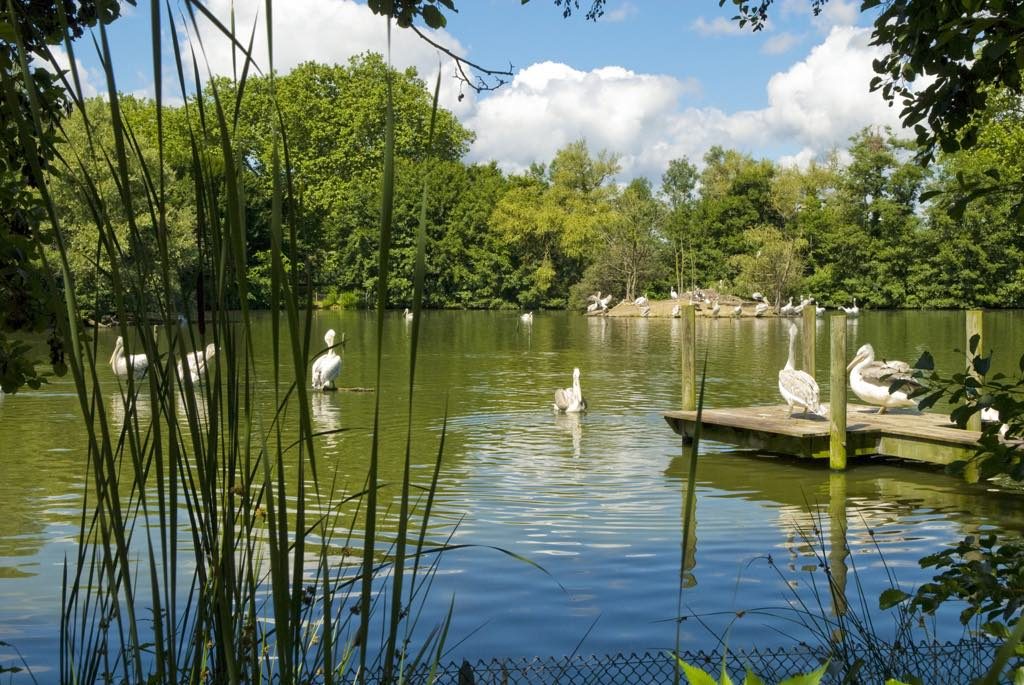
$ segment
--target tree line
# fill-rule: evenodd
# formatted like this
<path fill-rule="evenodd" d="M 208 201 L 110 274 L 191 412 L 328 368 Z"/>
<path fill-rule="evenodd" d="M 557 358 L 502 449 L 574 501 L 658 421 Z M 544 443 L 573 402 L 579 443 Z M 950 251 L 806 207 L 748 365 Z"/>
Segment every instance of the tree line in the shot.
<path fill-rule="evenodd" d="M 194 301 L 201 284 L 192 169 L 194 154 L 214 166 L 219 142 L 211 136 L 208 149 L 194 149 L 188 130 L 201 130 L 197 119 L 212 116 L 214 90 L 223 101 L 241 100 L 237 120 L 230 123 L 247 193 L 246 236 L 251 305 L 270 308 L 270 229 L 276 118 L 283 122 L 287 173 L 299 199 L 297 229 L 287 237 L 299 279 L 314 300 L 374 305 L 386 87 L 390 77 L 395 115 L 396 172 L 390 305 L 402 306 L 411 300 L 413 262 L 423 183 L 428 182 L 427 306 L 438 308 L 582 308 L 589 293 L 600 291 L 622 298 L 667 296 L 670 289 L 712 288 L 744 295 L 761 290 L 775 303 L 806 294 L 827 305 L 857 300 L 874 307 L 1018 307 L 1024 305 L 1024 241 L 1012 194 L 986 193 L 966 206 L 956 205 L 965 187 L 996 174 L 1020 179 L 1024 147 L 1024 111 L 1019 97 L 996 91 L 975 121 L 979 140 L 970 149 L 941 154 L 929 168 L 915 161 L 916 146 L 887 130 L 865 129 L 850 139 L 848 148 L 798 169 L 718 145 L 698 160 L 672 159 L 657 185 L 642 177 L 622 184 L 616 151 L 594 151 L 579 139 L 521 173 L 505 173 L 495 165 L 463 162 L 474 136 L 451 112 L 439 110 L 432 144 L 425 133 L 433 113 L 429 93 L 414 70 L 394 71 L 378 55 L 367 53 L 339 66 L 305 62 L 286 75 L 250 77 L 240 94 L 230 80 L 221 78 L 184 106 L 163 108 L 163 165 L 171 259 L 180 278 L 182 307 Z M 80 179 L 89 178 L 115 209 L 120 188 L 109 171 L 113 130 L 109 105 L 98 97 L 65 120 L 57 151 L 79 174 L 54 172 L 51 185 L 71 246 L 81 308 L 98 316 L 115 308 L 103 250 L 97 250 L 94 216 Z M 119 111 L 133 144 L 132 192 L 148 193 L 159 161 L 156 103 L 124 96 Z M 163 257 L 128 227 L 151 217 L 111 216 L 129 259 L 147 262 Z"/>

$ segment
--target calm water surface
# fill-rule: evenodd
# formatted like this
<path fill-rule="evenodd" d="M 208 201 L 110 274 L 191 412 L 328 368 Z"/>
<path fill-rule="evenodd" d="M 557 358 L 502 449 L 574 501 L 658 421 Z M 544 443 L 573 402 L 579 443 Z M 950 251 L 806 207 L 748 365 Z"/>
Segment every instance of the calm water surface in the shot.
<path fill-rule="evenodd" d="M 531 326 L 522 325 L 514 313 L 424 313 L 414 422 L 417 479 L 428 480 L 447 406 L 448 434 L 432 538 L 480 546 L 445 554 L 429 598 L 427 610 L 441 616 L 454 595 L 453 658 L 637 651 L 670 647 L 673 643 L 682 537 L 683 478 L 687 468 L 678 440 L 660 414 L 679 405 L 679 321 L 587 318 L 567 313 L 537 313 Z M 753 455 L 711 442 L 703 446 L 699 464 L 695 560 L 683 596 L 684 614 L 701 616 L 682 623 L 686 649 L 712 648 L 731 623 L 730 645 L 787 645 L 802 637 L 785 614 L 797 593 L 810 603 L 813 586 L 825 583 L 814 549 L 804 538 L 818 525 L 827 543 L 831 526 L 847 526 L 851 557 L 870 607 L 888 583 L 883 562 L 907 589 L 931 577 L 917 567 L 917 559 L 967 534 L 990 530 L 1018 536 L 1024 524 L 1021 495 L 991 486 L 967 485 L 938 471 L 885 462 L 857 462 L 846 474 L 830 475 L 824 465 Z M 63 560 L 72 557 L 87 475 L 77 400 L 69 380 L 59 378 L 42 390 L 0 398 L 0 640 L 12 643 L 43 674 L 55 651 Z M 699 320 L 698 343 L 708 351 L 707 406 L 778 402 L 775 375 L 786 359 L 786 330 L 779 320 Z M 870 341 L 883 356 L 911 361 L 928 348 L 942 369 L 960 365 L 965 316 L 955 312 L 867 312 L 849 325 L 849 352 Z M 319 461 L 343 489 L 358 489 L 365 475 L 374 400 L 373 393 L 338 393 L 312 397 L 314 430 L 351 429 L 319 440 Z M 409 330 L 397 313 L 386 324 L 385 346 L 383 477 L 399 482 L 404 439 Z M 314 328 L 317 339 L 329 326 L 347 335 L 341 386 L 373 386 L 375 339 L 371 314 L 317 313 Z M 986 342 L 1006 355 L 995 366 L 1011 371 L 1024 344 L 1024 312 L 986 314 Z M 571 384 L 572 367 L 579 366 L 590 411 L 584 416 L 555 416 L 550 409 L 553 389 Z M 257 322 L 259 367 L 269 411 L 271 370 L 269 318 Z M 827 377 L 827 324 L 818 322 L 818 378 Z M 952 640 L 962 635 L 953 610 L 935 628 Z M 504 548 L 537 562 L 545 572 L 486 547 Z M 115 418 L 121 401 L 112 384 L 108 403 Z M 101 349 L 112 348 L 114 333 L 101 330 Z"/>

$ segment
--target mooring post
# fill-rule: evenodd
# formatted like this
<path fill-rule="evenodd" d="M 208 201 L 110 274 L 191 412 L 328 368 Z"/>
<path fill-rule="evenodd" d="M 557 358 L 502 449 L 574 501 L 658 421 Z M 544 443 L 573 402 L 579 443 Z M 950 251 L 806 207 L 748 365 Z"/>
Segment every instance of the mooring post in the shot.
<path fill-rule="evenodd" d="M 816 312 L 814 303 L 810 303 L 805 305 L 802 313 L 803 317 L 803 334 L 802 338 L 803 350 L 803 362 L 802 369 L 813 377 L 816 376 L 815 368 L 816 328 Z"/>
<path fill-rule="evenodd" d="M 686 304 L 681 307 L 681 320 L 682 330 L 681 334 L 682 378 L 682 411 L 696 411 L 696 332 L 695 307 L 691 304 Z"/>
<path fill-rule="evenodd" d="M 846 447 L 847 431 L 847 388 L 846 365 L 846 344 L 847 318 L 845 314 L 831 316 L 830 323 L 830 407 L 829 411 L 830 421 L 830 468 L 840 470 L 846 469 L 847 453 Z"/>
<path fill-rule="evenodd" d="M 983 310 L 967 310 L 966 315 L 966 361 L 969 372 L 981 382 L 981 376 L 974 371 L 972 363 L 973 357 L 970 346 L 972 338 L 977 334 L 978 340 L 974 354 L 983 355 Z M 969 418 L 966 428 L 973 431 L 981 431 L 982 425 L 980 411 Z"/>

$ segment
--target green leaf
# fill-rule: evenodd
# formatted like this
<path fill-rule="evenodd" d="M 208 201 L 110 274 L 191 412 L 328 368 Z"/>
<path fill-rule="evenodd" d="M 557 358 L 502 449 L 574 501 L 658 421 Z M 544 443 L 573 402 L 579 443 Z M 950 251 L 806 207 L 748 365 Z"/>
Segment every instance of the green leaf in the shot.
<path fill-rule="evenodd" d="M 684 662 L 677 657 L 677 660 L 684 672 L 690 685 L 718 685 L 712 676 L 700 669 Z"/>
<path fill-rule="evenodd" d="M 879 607 L 883 610 L 889 609 L 904 601 L 910 597 L 909 594 L 897 588 L 889 588 L 882 593 L 879 599 Z"/>
<path fill-rule="evenodd" d="M 427 5 L 422 8 L 422 16 L 429 27 L 436 29 L 442 28 L 446 26 L 446 19 L 437 7 L 433 5 Z"/>
<path fill-rule="evenodd" d="M 761 678 L 751 671 L 748 666 L 742 685 L 764 685 L 764 682 Z"/>
<path fill-rule="evenodd" d="M 779 685 L 818 685 L 822 680 L 826 671 L 829 662 L 827 661 L 816 670 L 806 674 L 792 676 L 780 682 Z"/>

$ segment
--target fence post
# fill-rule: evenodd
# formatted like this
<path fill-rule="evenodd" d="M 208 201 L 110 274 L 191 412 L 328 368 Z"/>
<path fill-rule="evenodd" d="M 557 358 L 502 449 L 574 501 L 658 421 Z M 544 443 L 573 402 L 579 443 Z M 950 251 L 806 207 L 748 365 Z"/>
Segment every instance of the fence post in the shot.
<path fill-rule="evenodd" d="M 816 341 L 816 314 L 815 305 L 813 302 L 805 305 L 802 313 L 803 317 L 803 335 L 802 339 L 803 347 L 803 364 L 802 369 L 813 377 L 816 377 L 816 361 L 815 357 Z"/>
<path fill-rule="evenodd" d="M 979 355 L 983 354 L 983 314 L 982 310 L 968 310 L 966 313 L 966 359 L 969 372 L 980 381 L 982 377 L 973 370 L 972 361 L 973 356 L 970 350 L 970 342 L 973 336 L 977 335 L 979 339 L 974 353 Z M 982 427 L 980 411 L 969 418 L 966 428 L 973 431 L 981 431 Z"/>
<path fill-rule="evenodd" d="M 682 374 L 682 411 L 696 411 L 696 334 L 695 307 L 688 303 L 681 306 L 681 323 L 682 327 L 681 336 Z"/>
<path fill-rule="evenodd" d="M 846 467 L 847 455 L 846 443 L 847 437 L 847 387 L 846 364 L 846 326 L 847 318 L 845 314 L 831 316 L 830 323 L 830 446 L 830 468 L 843 471 Z"/>

